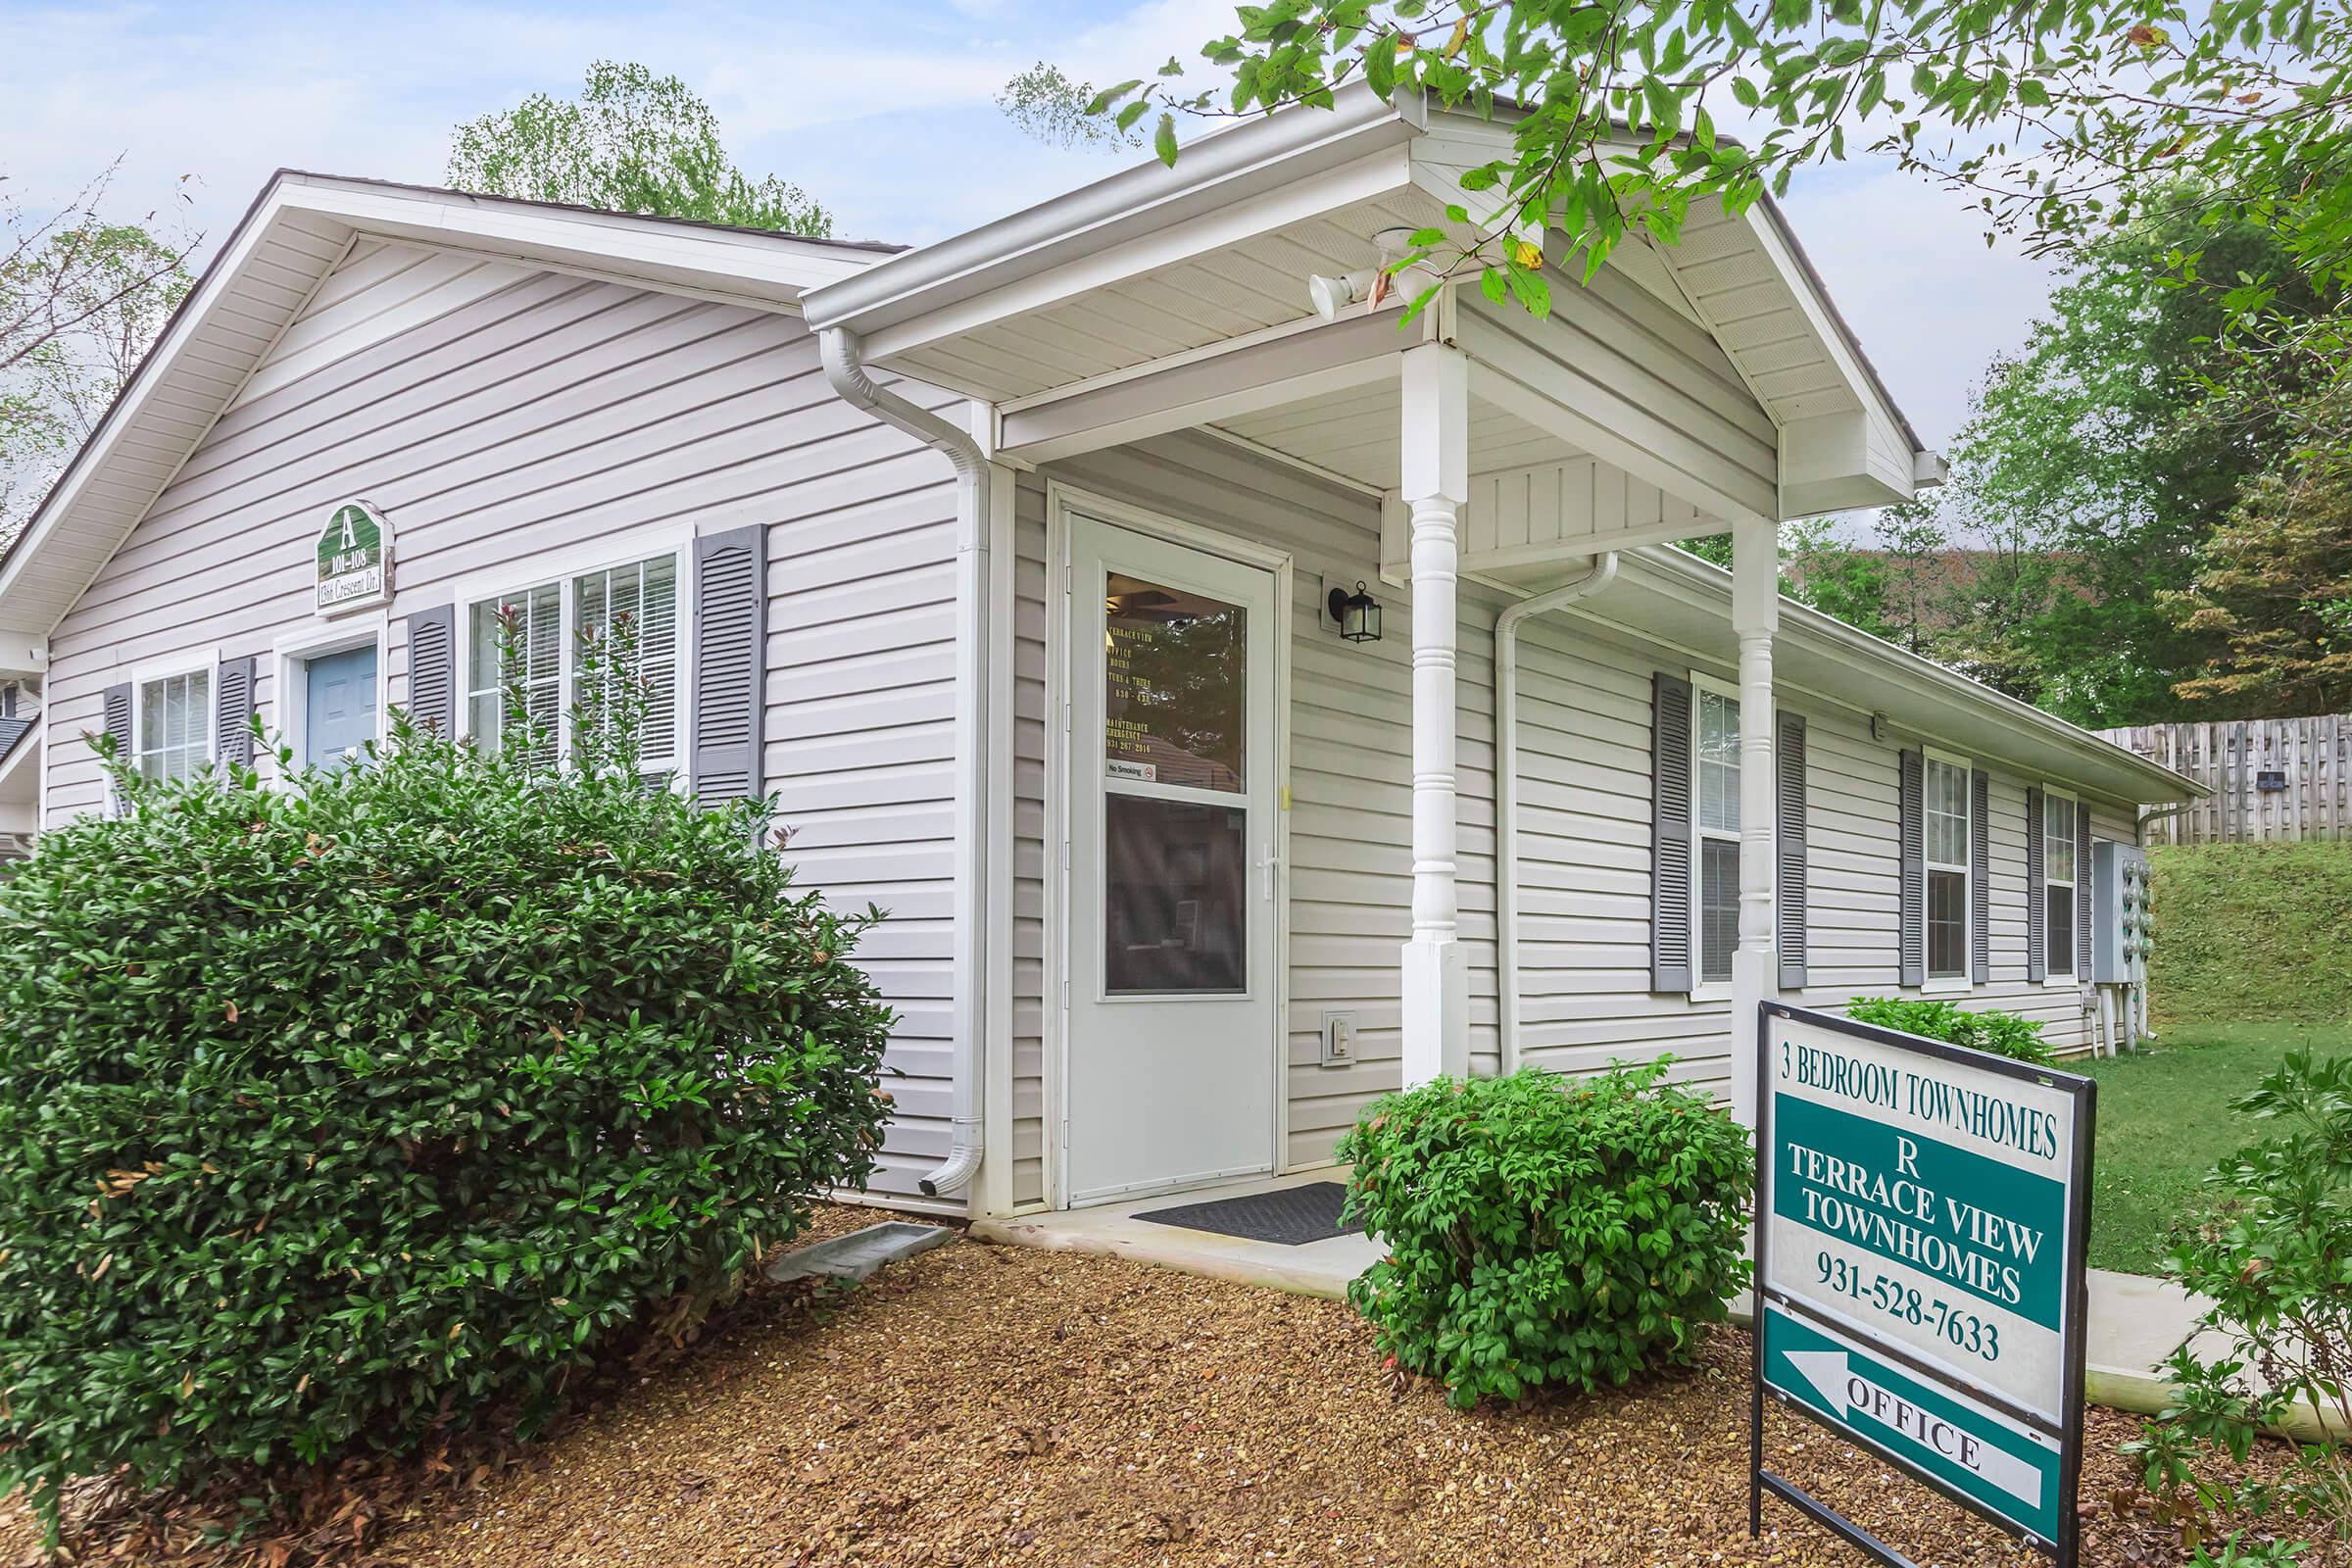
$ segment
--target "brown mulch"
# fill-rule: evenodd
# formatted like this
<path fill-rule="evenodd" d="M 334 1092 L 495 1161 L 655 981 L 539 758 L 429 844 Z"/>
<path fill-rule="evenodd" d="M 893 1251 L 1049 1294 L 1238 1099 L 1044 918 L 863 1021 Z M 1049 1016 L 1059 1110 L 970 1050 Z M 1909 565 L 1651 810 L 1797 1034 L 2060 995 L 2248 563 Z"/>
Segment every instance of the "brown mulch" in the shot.
<path fill-rule="evenodd" d="M 369 1560 L 420 1568 L 717 1568 L 721 1565 L 1241 1564 L 1463 1565 L 1863 1564 L 1863 1557 L 1770 1500 L 1763 1540 L 1746 1537 L 1748 1340 L 1735 1330 L 1716 1335 L 1696 1367 L 1613 1396 L 1549 1399 L 1522 1409 L 1458 1414 L 1435 1387 L 1383 1372 L 1363 1324 L 1346 1307 L 1103 1259 L 956 1240 L 836 1298 L 755 1304 L 683 1358 L 646 1371 L 527 1453 L 395 1509 Z M 1769 1442 L 1775 1466 L 1921 1562 L 1950 1565 L 2047 1561 L 1810 1425 L 1776 1414 Z M 2132 1503 L 2131 1472 L 2112 1450 L 2138 1430 L 2138 1418 L 2093 1409 L 2086 1438 L 2084 1563 L 2105 1567 L 2182 1562 L 2176 1539 Z M 22 1524 L 0 1518 L 0 1564 L 24 1551 Z M 871 1209 L 823 1214 L 820 1235 L 874 1220 Z"/>

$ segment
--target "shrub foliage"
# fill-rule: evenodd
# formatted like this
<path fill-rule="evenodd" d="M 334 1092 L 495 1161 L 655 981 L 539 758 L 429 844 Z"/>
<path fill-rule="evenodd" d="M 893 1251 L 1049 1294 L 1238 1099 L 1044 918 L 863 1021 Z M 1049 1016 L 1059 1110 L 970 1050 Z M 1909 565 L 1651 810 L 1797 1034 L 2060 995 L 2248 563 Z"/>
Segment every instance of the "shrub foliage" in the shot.
<path fill-rule="evenodd" d="M 279 1458 L 314 1459 L 356 1439 L 394 1447 L 505 1400 L 531 1422 L 610 1330 L 656 1316 L 673 1326 L 726 1293 L 765 1248 L 798 1232 L 815 1192 L 866 1177 L 888 1106 L 874 1086 L 889 1017 L 850 954 L 875 912 L 844 918 L 794 888 L 755 804 L 713 812 L 637 778 L 624 743 L 561 772 L 533 763 L 530 738 L 488 757 L 399 723 L 389 747 L 339 772 L 296 770 L 270 785 L 244 767 L 158 785 L 123 775 L 128 813 L 60 827 L 0 890 L 0 1490 L 23 1485 L 51 1516 L 65 1479 L 113 1472 L 142 1486 L 192 1486 Z"/>
<path fill-rule="evenodd" d="M 2283 1530 L 2328 1544 L 2311 1560 L 2338 1561 L 2352 1538 L 2352 1056 L 2324 1057 L 2296 1051 L 2231 1108 L 2259 1123 L 2262 1135 L 2220 1162 L 2207 1181 L 2217 1202 L 2212 1216 L 2178 1233 L 2165 1271 L 2199 1301 L 2198 1332 L 2175 1350 L 2168 1364 L 2174 1402 L 2122 1451 L 2136 1460 L 2160 1509 L 2195 1547 L 2213 1510 L 2265 1516 Z M 2240 1471 L 2259 1434 L 2280 1426 L 2302 1433 L 2291 1457 L 2273 1477 Z"/>
<path fill-rule="evenodd" d="M 2001 1010 L 1971 1010 L 1945 1001 L 1916 998 L 1863 998 L 1854 999 L 1845 1009 L 1853 1020 L 2028 1062 L 2048 1065 L 2056 1060 L 2051 1047 L 2042 1039 L 2043 1021 Z"/>
<path fill-rule="evenodd" d="M 1343 1141 L 1339 1155 L 1352 1163 L 1348 1209 L 1388 1246 L 1388 1255 L 1349 1286 L 1349 1301 L 1372 1323 L 1379 1346 L 1407 1369 L 1443 1380 L 1457 1407 L 1491 1395 L 1512 1400 L 1547 1385 L 1587 1391 L 1621 1385 L 1647 1367 L 1690 1359 L 1706 1325 L 1725 1318 L 1727 1300 L 1746 1280 L 1742 1210 L 1753 1186 L 1753 1149 L 1745 1133 L 1702 1093 L 1665 1082 L 1662 1061 L 1575 1081 L 1529 1067 L 1504 1078 L 1437 1082 L 1377 1100 Z"/>

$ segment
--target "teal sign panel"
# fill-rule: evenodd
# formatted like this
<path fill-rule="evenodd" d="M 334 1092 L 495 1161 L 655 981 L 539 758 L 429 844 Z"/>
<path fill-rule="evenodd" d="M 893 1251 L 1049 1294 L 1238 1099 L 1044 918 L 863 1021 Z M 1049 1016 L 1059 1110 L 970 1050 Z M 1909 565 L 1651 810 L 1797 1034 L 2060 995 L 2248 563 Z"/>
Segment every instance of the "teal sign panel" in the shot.
<path fill-rule="evenodd" d="M 1759 1317 L 1765 1385 L 1863 1441 L 1899 1465 L 1938 1481 L 2014 1526 L 2047 1543 L 2061 1539 L 2062 1445 L 1951 1390 L 1921 1381 L 1854 1343 L 1767 1305 Z"/>

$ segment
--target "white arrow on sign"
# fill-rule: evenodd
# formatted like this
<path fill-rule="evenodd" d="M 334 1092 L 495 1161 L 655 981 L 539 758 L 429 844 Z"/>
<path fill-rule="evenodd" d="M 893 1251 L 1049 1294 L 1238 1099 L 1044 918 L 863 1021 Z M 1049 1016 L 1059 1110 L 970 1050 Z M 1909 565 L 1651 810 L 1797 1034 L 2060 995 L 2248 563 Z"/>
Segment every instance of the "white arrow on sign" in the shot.
<path fill-rule="evenodd" d="M 2041 1507 L 2043 1477 L 2041 1471 L 2030 1461 L 1985 1442 L 1977 1434 L 1929 1411 L 1850 1369 L 1845 1351 L 1788 1351 L 1787 1358 L 1832 1409 L 1853 1411 L 1892 1430 L 1918 1447 L 1974 1474 L 2032 1508 Z"/>

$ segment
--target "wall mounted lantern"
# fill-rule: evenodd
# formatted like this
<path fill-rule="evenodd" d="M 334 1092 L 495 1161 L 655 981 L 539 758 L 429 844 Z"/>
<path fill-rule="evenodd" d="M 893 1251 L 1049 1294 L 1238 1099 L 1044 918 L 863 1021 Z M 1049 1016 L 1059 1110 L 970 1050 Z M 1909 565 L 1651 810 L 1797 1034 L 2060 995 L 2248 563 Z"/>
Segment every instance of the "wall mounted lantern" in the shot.
<path fill-rule="evenodd" d="M 1327 608 L 1343 638 L 1354 642 L 1378 641 L 1381 637 L 1381 606 L 1366 590 L 1366 583 L 1359 579 L 1352 594 L 1340 587 L 1331 588 L 1327 602 Z"/>

